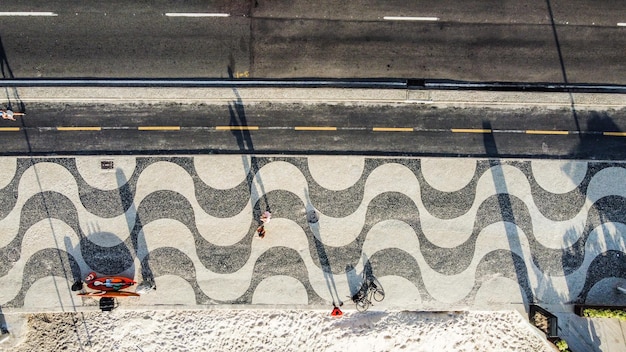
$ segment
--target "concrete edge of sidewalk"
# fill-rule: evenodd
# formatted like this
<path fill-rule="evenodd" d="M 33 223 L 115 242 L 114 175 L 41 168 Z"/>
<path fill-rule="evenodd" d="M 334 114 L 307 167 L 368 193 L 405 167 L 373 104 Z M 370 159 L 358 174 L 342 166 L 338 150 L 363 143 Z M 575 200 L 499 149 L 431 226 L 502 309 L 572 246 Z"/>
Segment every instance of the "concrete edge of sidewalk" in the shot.
<path fill-rule="evenodd" d="M 626 107 L 626 94 L 608 93 L 562 93 L 481 91 L 390 89 L 352 88 L 202 88 L 130 87 L 20 87 L 7 89 L 8 102 L 13 103 L 45 102 L 100 103 L 155 103 L 172 102 L 184 104 L 199 103 L 208 104 L 272 102 L 276 103 L 381 104 L 424 104 L 436 106 L 486 106 L 498 108 L 529 107 L 592 109 L 618 109 Z"/>
<path fill-rule="evenodd" d="M 193 304 L 177 304 L 139 305 L 123 301 L 127 298 L 123 298 L 118 301 L 120 305 L 115 309 L 122 311 L 144 311 L 167 310 L 248 310 L 252 309 L 265 310 L 304 310 L 325 311 L 332 312 L 333 305 L 281 304 L 207 304 L 203 305 Z M 516 311 L 528 319 L 525 304 L 513 304 L 496 304 L 492 306 L 447 306 L 443 305 L 435 306 L 394 306 L 390 307 L 372 306 L 368 311 L 382 312 L 403 311 L 436 312 L 493 311 Z M 39 307 L 27 308 L 2 308 L 0 314 L 11 315 L 49 313 L 74 313 L 100 311 L 96 298 L 92 304 L 69 306 L 62 309 L 58 307 L 43 308 Z M 354 303 L 346 300 L 340 308 L 345 311 L 357 311 Z M 570 309 L 566 308 L 558 311 L 573 311 L 573 307 Z"/>

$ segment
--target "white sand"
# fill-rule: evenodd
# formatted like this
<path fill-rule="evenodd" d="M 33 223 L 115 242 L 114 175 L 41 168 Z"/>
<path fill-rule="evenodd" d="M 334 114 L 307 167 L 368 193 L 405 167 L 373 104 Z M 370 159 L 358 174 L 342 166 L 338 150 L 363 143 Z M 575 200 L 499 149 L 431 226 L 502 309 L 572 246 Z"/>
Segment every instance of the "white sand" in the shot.
<path fill-rule="evenodd" d="M 59 350 L 72 351 L 445 351 L 552 351 L 547 342 L 520 314 L 515 311 L 435 313 L 405 311 L 397 312 L 345 312 L 341 318 L 330 317 L 330 311 L 249 309 L 245 310 L 220 309 L 185 311 L 125 311 L 117 309 L 111 312 L 64 313 L 27 315 L 28 323 L 22 337 L 14 336 L 0 345 L 13 351 Z"/>

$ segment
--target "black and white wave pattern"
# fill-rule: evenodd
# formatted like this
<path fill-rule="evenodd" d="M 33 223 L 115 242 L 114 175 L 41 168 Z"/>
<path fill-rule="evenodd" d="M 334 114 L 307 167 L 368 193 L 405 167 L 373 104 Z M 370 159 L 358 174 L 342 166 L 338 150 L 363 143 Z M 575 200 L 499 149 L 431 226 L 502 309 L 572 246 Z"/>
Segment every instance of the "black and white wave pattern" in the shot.
<path fill-rule="evenodd" d="M 130 157 L 0 158 L 0 305 L 7 308 L 65 307 L 79 303 L 68 287 L 91 270 L 104 275 L 131 275 L 139 282 L 155 282 L 159 289 L 135 300 L 138 305 L 169 304 L 195 305 L 218 304 L 325 304 L 354 292 L 365 267 L 385 286 L 385 306 L 455 307 L 530 302 L 557 303 L 584 301 L 594 285 L 605 279 L 626 278 L 626 164 L 573 161 L 511 161 L 460 159 L 393 159 L 338 156 L 286 157 L 217 156 L 171 157 Z M 273 215 L 264 240 L 254 237 L 259 215 L 269 209 Z M 114 170 L 101 170 L 101 160 L 114 160 Z M 307 212 L 315 209 L 320 221 L 308 223 Z"/>

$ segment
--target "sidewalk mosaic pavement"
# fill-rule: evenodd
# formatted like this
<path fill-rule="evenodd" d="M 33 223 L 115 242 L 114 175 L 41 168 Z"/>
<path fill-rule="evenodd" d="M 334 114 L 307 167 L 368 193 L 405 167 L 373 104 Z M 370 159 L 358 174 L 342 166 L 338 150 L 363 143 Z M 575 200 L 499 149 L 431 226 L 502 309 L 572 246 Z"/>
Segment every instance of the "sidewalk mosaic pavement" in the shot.
<path fill-rule="evenodd" d="M 103 275 L 119 274 L 157 285 L 157 290 L 137 298 L 123 299 L 134 306 L 181 305 L 186 307 L 222 304 L 328 305 L 357 291 L 362 271 L 369 270 L 381 283 L 387 295 L 379 307 L 411 309 L 451 309 L 526 303 L 562 304 L 583 301 L 595 287 L 616 279 L 626 279 L 626 166 L 625 162 L 411 158 L 376 158 L 353 156 L 264 156 L 212 155 L 204 156 L 152 156 L 0 157 L 0 305 L 2 309 L 49 310 L 64 311 L 95 304 L 92 298 L 79 299 L 69 287 L 92 270 Z M 268 209 L 273 214 L 264 239 L 255 236 L 260 214 Z M 113 170 L 102 170 L 101 161 L 113 161 Z M 306 218 L 314 210 L 318 221 Z"/>

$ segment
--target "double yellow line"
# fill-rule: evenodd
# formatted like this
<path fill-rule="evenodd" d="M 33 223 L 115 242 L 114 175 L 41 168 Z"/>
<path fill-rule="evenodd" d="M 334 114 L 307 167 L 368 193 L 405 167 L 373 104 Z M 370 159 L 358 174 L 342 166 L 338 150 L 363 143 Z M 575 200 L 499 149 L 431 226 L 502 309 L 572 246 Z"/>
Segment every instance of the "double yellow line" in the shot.
<path fill-rule="evenodd" d="M 452 128 L 448 130 L 453 133 L 470 133 L 487 134 L 496 132 L 507 133 L 519 133 L 533 135 L 564 135 L 575 134 L 575 132 L 564 130 L 497 130 L 473 128 Z M 429 132 L 409 127 L 373 127 L 370 131 L 377 132 Z M 220 126 L 215 126 L 215 130 L 220 131 L 257 131 L 261 129 L 259 126 L 243 126 L 224 125 Z M 59 126 L 54 128 L 58 131 L 101 131 L 104 127 L 96 126 Z M 295 126 L 292 130 L 299 131 L 336 131 L 341 129 L 335 126 Z M 136 130 L 143 131 L 180 131 L 182 126 L 138 126 Z M 605 136 L 622 137 L 626 137 L 626 132 L 618 131 L 600 131 L 596 132 L 581 132 L 584 133 L 590 133 L 601 134 Z M 21 130 L 21 127 L 0 127 L 0 132 L 17 132 Z M 359 130 L 367 130 L 370 128 L 356 128 Z M 446 130 L 437 130 L 439 133 Z M 290 129 L 288 127 L 279 129 Z"/>

